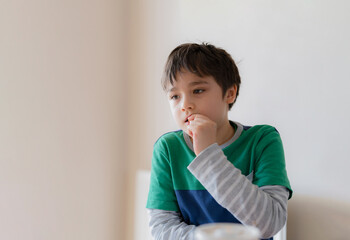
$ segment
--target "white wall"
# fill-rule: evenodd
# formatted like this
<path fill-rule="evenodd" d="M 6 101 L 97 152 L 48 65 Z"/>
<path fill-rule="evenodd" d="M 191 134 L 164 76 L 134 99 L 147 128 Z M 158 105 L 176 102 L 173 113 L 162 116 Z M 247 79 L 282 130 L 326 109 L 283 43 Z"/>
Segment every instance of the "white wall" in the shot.
<path fill-rule="evenodd" d="M 23 1 L 1 1 L 0 8 L 0 239 L 14 240 L 21 239 L 33 240 L 124 239 L 124 170 L 125 159 L 123 142 L 125 119 L 120 117 L 121 110 L 123 106 L 125 88 L 123 72 L 123 54 L 125 42 L 120 32 L 124 31 L 123 14 L 125 7 L 122 1 L 96 0 L 84 1 L 76 0 L 62 1 Z"/>
<path fill-rule="evenodd" d="M 142 88 L 143 97 L 148 103 L 141 110 L 148 122 L 149 128 L 155 128 L 154 133 L 144 131 L 155 139 L 159 129 L 176 128 L 164 104 L 158 103 L 161 98 L 158 94 L 160 72 L 164 63 L 153 59 L 166 59 L 164 52 L 169 52 L 179 43 L 187 41 L 207 41 L 228 50 L 238 62 L 242 77 L 242 88 L 235 106 L 229 117 L 245 124 L 269 123 L 276 126 L 281 133 L 285 147 L 289 175 L 295 191 L 315 195 L 341 197 L 350 201 L 350 192 L 342 188 L 347 180 L 347 170 L 350 166 L 349 156 L 349 144 L 350 100 L 347 95 L 350 84 L 347 65 L 350 61 L 350 31 L 347 24 L 350 20 L 347 10 L 350 4 L 344 1 L 317 1 L 317 3 L 301 1 L 215 1 L 183 0 L 170 11 L 156 12 L 156 20 L 145 25 L 149 36 L 164 34 L 159 40 L 154 38 L 155 42 L 144 46 L 149 54 L 141 58 L 150 60 L 143 62 L 143 68 L 150 72 L 141 82 L 147 82 L 147 88 Z M 173 21 L 171 26 L 178 32 L 170 35 L 162 31 L 168 27 L 169 18 Z M 158 0 L 153 3 L 159 4 Z"/>
<path fill-rule="evenodd" d="M 349 154 L 350 113 L 349 109 L 350 101 L 347 93 L 350 88 L 348 65 L 350 61 L 350 31 L 348 25 L 350 18 L 348 12 L 350 5 L 347 1 L 309 1 L 299 0 L 295 1 L 227 0 L 216 1 L 204 0 L 183 0 L 171 3 L 158 0 L 147 1 L 147 4 L 140 0 L 133 0 L 134 4 L 139 3 L 138 15 L 138 38 L 134 38 L 132 43 L 142 51 L 133 56 L 140 62 L 133 62 L 137 77 L 131 77 L 134 86 L 129 94 L 133 100 L 131 116 L 130 143 L 139 146 L 138 151 L 131 154 L 129 161 L 134 161 L 128 172 L 134 178 L 135 169 L 149 169 L 152 147 L 155 140 L 163 133 L 177 128 L 169 112 L 167 103 L 159 85 L 161 73 L 166 57 L 174 47 L 181 43 L 189 41 L 201 42 L 206 41 L 225 49 L 237 60 L 242 79 L 242 88 L 236 104 L 230 114 L 230 118 L 247 125 L 267 123 L 276 126 L 281 134 L 284 144 L 289 177 L 296 195 L 308 195 L 318 198 L 330 198 L 350 202 L 350 192 L 346 185 L 348 181 L 347 172 L 350 167 Z"/>
<path fill-rule="evenodd" d="M 347 67 L 350 61 L 350 32 L 348 25 L 350 18 L 347 11 L 350 7 L 349 3 L 345 1 L 223 1 L 219 5 L 211 1 L 182 1 L 181 6 L 182 12 L 180 30 L 182 39 L 194 40 L 198 39 L 211 42 L 228 50 L 238 62 L 242 77 L 242 90 L 230 117 L 245 124 L 269 123 L 276 126 L 280 132 L 284 142 L 289 176 L 294 190 L 299 193 L 340 198 L 350 201 L 350 191 L 343 188 L 347 180 L 347 171 L 350 167 L 349 155 L 350 113 L 349 107 L 350 101 L 347 94 L 350 87 L 350 80 Z M 199 4 L 204 4 L 203 8 L 198 9 L 193 15 Z"/>

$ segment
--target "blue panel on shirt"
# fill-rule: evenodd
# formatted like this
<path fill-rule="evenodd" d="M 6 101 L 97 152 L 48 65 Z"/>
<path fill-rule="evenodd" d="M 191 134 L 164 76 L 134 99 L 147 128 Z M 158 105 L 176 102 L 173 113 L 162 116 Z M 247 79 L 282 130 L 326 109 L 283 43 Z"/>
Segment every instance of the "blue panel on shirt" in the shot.
<path fill-rule="evenodd" d="M 196 225 L 196 226 L 207 223 L 220 222 L 227 222 L 240 223 L 230 212 L 217 203 L 215 199 L 211 196 L 207 190 L 177 190 L 175 191 L 181 213 L 186 223 Z"/>
<path fill-rule="evenodd" d="M 224 208 L 219 204 L 216 201 L 210 194 L 207 190 L 175 190 L 176 195 L 179 206 L 182 216 L 187 224 L 196 225 L 196 226 L 208 223 L 221 222 L 240 223 L 228 210 Z M 272 240 L 273 238 L 267 239 Z"/>

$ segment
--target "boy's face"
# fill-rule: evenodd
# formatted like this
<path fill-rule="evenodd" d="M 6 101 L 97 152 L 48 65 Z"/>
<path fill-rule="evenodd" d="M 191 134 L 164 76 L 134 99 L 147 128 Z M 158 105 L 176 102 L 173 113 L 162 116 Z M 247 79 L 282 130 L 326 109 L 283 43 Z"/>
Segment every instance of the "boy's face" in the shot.
<path fill-rule="evenodd" d="M 228 111 L 229 109 L 228 104 L 233 102 L 235 98 L 235 87 L 229 88 L 224 97 L 221 88 L 212 76 L 200 77 L 188 71 L 183 71 L 176 74 L 176 80 L 173 85 L 169 84 L 167 93 L 173 117 L 178 125 L 184 132 L 188 133 L 187 126 L 188 125 L 187 118 L 194 114 L 199 114 L 205 116 L 216 123 L 218 129 L 228 123 Z"/>

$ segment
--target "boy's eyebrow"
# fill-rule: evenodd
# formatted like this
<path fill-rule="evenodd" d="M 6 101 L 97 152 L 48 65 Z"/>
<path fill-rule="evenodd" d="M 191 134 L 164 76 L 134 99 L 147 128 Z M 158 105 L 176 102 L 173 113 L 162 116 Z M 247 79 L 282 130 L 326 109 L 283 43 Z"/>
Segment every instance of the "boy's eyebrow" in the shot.
<path fill-rule="evenodd" d="M 171 92 L 175 91 L 176 89 L 176 87 L 171 87 L 173 88 L 168 89 L 167 93 L 168 91 L 168 93 Z"/>
<path fill-rule="evenodd" d="M 202 84 L 209 84 L 208 82 L 203 80 L 198 80 L 200 81 L 194 81 L 189 83 L 188 85 L 192 87 L 193 86 L 199 85 Z M 176 87 L 173 87 L 169 89 L 168 92 L 171 92 L 176 90 Z"/>
<path fill-rule="evenodd" d="M 204 80 L 200 80 L 198 81 L 194 81 L 189 83 L 188 85 L 190 86 L 194 86 L 202 84 L 210 84 L 206 81 Z M 177 88 L 175 87 L 173 87 L 169 89 L 168 92 L 176 91 Z"/>
<path fill-rule="evenodd" d="M 208 82 L 204 80 L 200 80 L 198 81 L 194 81 L 189 83 L 190 86 L 200 85 L 201 84 L 208 84 Z"/>

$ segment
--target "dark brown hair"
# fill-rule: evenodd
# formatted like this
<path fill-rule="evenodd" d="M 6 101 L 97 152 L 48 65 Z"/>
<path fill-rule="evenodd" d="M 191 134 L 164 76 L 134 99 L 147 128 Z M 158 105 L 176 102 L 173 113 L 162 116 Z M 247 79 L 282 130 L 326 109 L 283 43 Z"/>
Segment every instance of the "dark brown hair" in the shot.
<path fill-rule="evenodd" d="M 170 54 L 166 63 L 162 80 L 162 86 L 165 91 L 169 83 L 173 85 L 177 72 L 185 70 L 189 71 L 200 77 L 212 76 L 221 88 L 223 93 L 223 98 L 225 95 L 227 90 L 233 86 L 237 86 L 236 99 L 238 95 L 241 81 L 238 69 L 230 54 L 229 54 L 224 50 L 207 43 L 198 44 L 192 43 L 185 43 L 175 48 Z M 233 105 L 233 103 L 229 104 L 229 110 Z"/>

